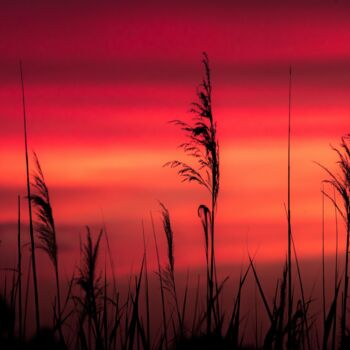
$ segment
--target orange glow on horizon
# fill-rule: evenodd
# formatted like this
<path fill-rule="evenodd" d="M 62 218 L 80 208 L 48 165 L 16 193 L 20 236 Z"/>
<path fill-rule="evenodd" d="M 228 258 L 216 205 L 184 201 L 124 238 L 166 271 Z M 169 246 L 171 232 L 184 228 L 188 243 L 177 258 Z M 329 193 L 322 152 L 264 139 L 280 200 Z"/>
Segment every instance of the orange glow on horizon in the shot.
<path fill-rule="evenodd" d="M 0 14 L 0 26 L 9 33 L 0 38 L 3 54 L 0 60 L 0 165 L 0 229 L 3 245 L 12 244 L 17 212 L 16 201 L 18 193 L 25 197 L 25 174 L 21 96 L 17 58 L 23 59 L 28 120 L 29 145 L 39 156 L 50 191 L 57 223 L 62 229 L 62 242 L 67 247 L 64 255 L 74 254 L 78 237 L 86 225 L 110 227 L 116 250 L 122 250 L 119 269 L 128 271 L 132 259 L 136 260 L 142 249 L 140 221 L 148 222 L 150 210 L 157 219 L 157 228 L 160 233 L 158 199 L 169 207 L 174 226 L 177 260 L 181 266 L 201 264 L 203 260 L 200 222 L 197 216 L 198 205 L 208 201 L 208 193 L 194 184 L 182 184 L 174 170 L 161 167 L 168 160 L 185 158 L 177 146 L 184 141 L 183 133 L 167 122 L 176 118 L 188 120 L 190 105 L 202 76 L 201 52 L 206 49 L 210 59 L 213 81 L 213 107 L 217 123 L 221 161 L 221 184 L 217 216 L 219 261 L 236 263 L 247 258 L 247 250 L 257 250 L 261 260 L 284 260 L 286 248 L 286 222 L 284 204 L 287 198 L 287 154 L 288 66 L 293 65 L 292 104 L 292 216 L 295 237 L 301 257 L 319 256 L 321 209 L 321 182 L 327 175 L 313 162 L 317 161 L 334 170 L 337 157 L 328 144 L 338 145 L 341 135 L 349 132 L 350 88 L 349 7 L 340 4 L 314 9 L 298 6 L 253 9 L 233 3 L 225 14 L 219 6 L 206 5 L 198 11 L 189 12 L 182 4 L 173 4 L 172 8 L 140 6 L 136 12 L 121 4 L 105 5 L 96 13 L 72 4 L 69 11 L 54 7 L 36 7 L 32 14 L 19 13 L 8 3 Z M 332 255 L 333 211 L 329 204 L 326 215 L 329 238 L 327 254 Z M 9 265 L 14 257 L 6 256 L 0 258 L 0 265 Z M 23 221 L 28 220 L 23 199 Z"/>

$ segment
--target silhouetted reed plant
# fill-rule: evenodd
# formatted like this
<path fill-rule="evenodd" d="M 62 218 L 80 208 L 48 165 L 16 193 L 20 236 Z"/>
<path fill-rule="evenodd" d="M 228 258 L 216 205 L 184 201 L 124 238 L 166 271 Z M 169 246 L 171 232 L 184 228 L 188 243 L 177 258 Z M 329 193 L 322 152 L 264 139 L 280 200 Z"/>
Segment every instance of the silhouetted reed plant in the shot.
<path fill-rule="evenodd" d="M 167 163 L 164 165 L 179 169 L 177 171 L 183 181 L 194 182 L 207 189 L 210 195 L 210 210 L 206 204 L 199 205 L 199 215 L 203 210 L 209 214 L 205 219 L 208 224 L 204 229 L 207 263 L 207 283 L 208 287 L 207 304 L 207 331 L 208 335 L 213 331 L 212 326 L 212 320 L 214 319 L 215 327 L 214 331 L 220 331 L 220 314 L 218 298 L 218 284 L 215 263 L 215 215 L 219 190 L 220 177 L 219 162 L 219 149 L 216 131 L 216 123 L 213 117 L 212 108 L 212 96 L 211 73 L 207 54 L 203 52 L 204 78 L 197 91 L 197 101 L 193 102 L 190 111 L 193 116 L 191 124 L 180 120 L 173 120 L 172 123 L 180 127 L 187 137 L 187 141 L 179 145 L 185 153 L 197 161 L 197 167 L 191 166 L 184 162 L 175 160 Z"/>
<path fill-rule="evenodd" d="M 177 330 L 174 324 L 174 334 L 183 337 L 185 332 L 184 326 L 186 306 L 187 296 L 187 284 L 185 290 L 184 297 L 181 309 L 180 308 L 176 286 L 175 278 L 174 245 L 174 236 L 170 220 L 170 215 L 168 210 L 163 203 L 160 203 L 161 208 L 162 212 L 162 217 L 163 229 L 165 234 L 167 245 L 167 249 L 168 263 L 166 267 L 162 269 L 162 275 L 164 288 L 168 291 L 171 297 L 171 302 L 175 307 L 178 323 L 178 328 Z"/>
<path fill-rule="evenodd" d="M 57 309 L 55 313 L 57 320 L 58 329 L 60 330 L 61 340 L 63 340 L 63 336 L 61 330 L 61 298 L 59 276 L 58 251 L 56 237 L 56 231 L 52 208 L 50 200 L 49 191 L 45 181 L 42 169 L 37 155 L 34 153 L 35 172 L 32 177 L 32 184 L 33 191 L 31 195 L 31 201 L 35 209 L 36 218 L 37 220 L 35 224 L 35 230 L 38 236 L 39 242 L 36 246 L 45 252 L 53 264 L 55 274 L 56 288 L 56 295 Z"/>

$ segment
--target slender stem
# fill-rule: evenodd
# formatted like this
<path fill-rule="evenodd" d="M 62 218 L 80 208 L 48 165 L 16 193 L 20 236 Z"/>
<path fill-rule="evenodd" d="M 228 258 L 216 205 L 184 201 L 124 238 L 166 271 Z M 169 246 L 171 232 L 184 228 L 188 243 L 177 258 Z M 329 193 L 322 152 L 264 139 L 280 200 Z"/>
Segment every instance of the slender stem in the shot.
<path fill-rule="evenodd" d="M 31 256 L 29 258 L 27 274 L 26 286 L 25 299 L 24 316 L 23 323 L 24 327 L 23 332 L 23 337 L 25 340 L 26 334 L 26 328 L 27 312 L 28 308 L 29 292 L 29 284 L 30 280 L 31 268 L 32 261 Z"/>
<path fill-rule="evenodd" d="M 107 297 L 108 299 L 107 290 L 107 281 L 106 272 L 107 268 L 106 259 L 106 254 L 105 256 L 105 260 L 104 279 L 104 287 L 103 306 L 104 311 L 103 314 L 103 318 L 104 338 L 104 349 L 107 350 L 108 348 L 108 318 L 107 309 L 108 311 L 107 304 Z"/>
<path fill-rule="evenodd" d="M 322 186 L 322 297 L 323 317 L 323 333 L 325 333 L 326 327 L 326 291 L 325 272 L 324 251 L 324 186 Z M 325 349 L 327 348 L 327 344 L 323 344 L 323 348 Z"/>
<path fill-rule="evenodd" d="M 254 297 L 255 315 L 255 348 L 258 349 L 258 343 L 259 345 L 258 338 L 258 315 L 257 298 L 257 287 L 255 283 L 254 293 Z"/>
<path fill-rule="evenodd" d="M 335 269 L 334 290 L 335 296 L 337 291 L 338 277 L 338 223 L 337 208 L 335 190 L 333 187 L 334 211 L 335 209 L 335 223 L 336 235 L 335 256 Z M 333 325 L 332 346 L 332 350 L 335 350 L 336 332 L 337 322 L 337 318 L 335 314 Z M 335 309 L 337 312 L 337 299 L 339 298 L 335 298 Z"/>
<path fill-rule="evenodd" d="M 341 324 L 341 339 L 342 343 L 341 346 L 343 347 L 345 346 L 344 342 L 345 342 L 346 332 L 346 328 L 347 306 L 348 284 L 348 267 L 349 245 L 350 223 L 350 218 L 348 214 L 347 226 L 346 241 L 345 262 L 345 274 L 343 302 L 343 306 Z"/>
<path fill-rule="evenodd" d="M 291 165 L 290 167 L 291 159 L 291 143 L 290 145 L 291 137 L 291 98 L 292 76 L 292 69 L 290 65 L 289 76 L 289 102 L 288 125 L 288 206 L 287 211 L 288 209 L 288 243 L 288 348 L 292 347 L 291 346 L 291 326 L 292 304 L 292 280 L 291 275 L 292 277 L 291 254 L 291 236 L 292 232 L 291 227 L 291 212 L 290 208 L 291 204 Z"/>
<path fill-rule="evenodd" d="M 20 197 L 18 194 L 18 300 L 19 320 L 19 338 L 21 342 L 22 340 L 23 332 L 22 325 L 23 327 L 22 320 L 22 280 L 21 259 L 21 218 L 20 201 Z"/>
<path fill-rule="evenodd" d="M 104 225 L 104 230 L 107 246 L 109 258 L 110 266 L 112 274 L 113 282 L 114 299 L 115 297 L 116 299 L 117 295 L 116 279 L 115 272 L 114 261 L 112 257 L 109 240 L 107 229 L 105 223 Z"/>
<path fill-rule="evenodd" d="M 180 335 L 183 336 L 183 330 L 184 332 L 183 325 L 183 318 L 180 311 L 178 299 L 177 293 L 175 280 L 175 276 L 174 271 L 171 271 L 171 276 L 173 292 L 174 296 L 176 311 L 178 319 L 180 331 Z"/>
<path fill-rule="evenodd" d="M 144 247 L 145 267 L 145 293 L 146 313 L 146 325 L 147 341 L 147 345 L 149 349 L 150 347 L 150 315 L 149 294 L 149 286 L 148 275 L 147 256 L 146 241 L 145 237 L 144 224 L 142 219 L 142 225 L 143 239 Z"/>
<path fill-rule="evenodd" d="M 324 329 L 325 331 L 326 313 L 325 290 L 325 246 L 324 242 L 325 238 L 325 232 L 324 203 L 325 199 L 324 192 L 324 188 L 322 188 L 322 293 L 323 313 L 323 321 Z M 326 346 L 326 344 L 323 345 Z"/>
<path fill-rule="evenodd" d="M 210 322 L 208 326 L 208 333 L 212 332 L 211 331 L 211 319 L 214 307 L 213 295 L 213 291 L 214 277 L 213 278 L 214 272 L 214 253 L 215 255 L 214 246 L 214 209 L 212 204 L 211 221 L 211 230 L 210 235 L 211 233 L 210 244 L 210 264 L 209 285 L 209 312 L 208 316 L 209 320 L 208 321 Z"/>
<path fill-rule="evenodd" d="M 161 269 L 159 253 L 156 235 L 155 232 L 154 222 L 153 217 L 151 212 L 151 218 L 153 234 L 155 243 L 157 259 L 158 267 L 158 272 L 160 284 L 161 297 L 162 305 L 162 311 L 163 321 L 164 333 L 166 348 L 166 350 L 168 350 L 168 346 L 167 327 L 167 323 L 165 309 L 165 303 L 164 290 L 163 281 L 161 273 Z"/>
<path fill-rule="evenodd" d="M 35 251 L 34 232 L 32 214 L 31 195 L 30 184 L 29 169 L 28 150 L 27 133 L 26 114 L 25 101 L 24 86 L 22 66 L 22 62 L 20 61 L 20 70 L 22 93 L 23 116 L 24 124 L 24 136 L 25 148 L 26 170 L 27 193 L 28 201 L 29 218 L 30 238 L 31 249 L 32 263 L 33 279 L 34 287 L 35 307 L 36 319 L 36 326 L 37 332 L 39 332 L 40 326 L 39 300 L 38 291 L 36 266 Z"/>
<path fill-rule="evenodd" d="M 57 310 L 58 316 L 57 314 L 58 320 L 58 329 L 62 345 L 65 345 L 65 342 L 62 330 L 62 325 L 61 304 L 60 287 L 59 278 L 58 263 L 57 258 L 56 256 L 55 269 L 56 288 L 57 290 Z"/>
<path fill-rule="evenodd" d="M 192 330 L 191 332 L 193 338 L 195 334 L 195 329 L 197 318 L 198 305 L 199 295 L 200 277 L 200 276 L 198 273 L 197 282 L 196 292 L 194 308 L 193 319 L 192 326 Z"/>
<path fill-rule="evenodd" d="M 214 316 L 216 315 L 216 326 L 219 326 L 220 312 L 219 304 L 218 285 L 216 270 L 215 257 L 215 223 L 217 192 L 219 184 L 218 183 L 218 163 L 217 150 L 216 148 L 212 150 L 212 161 L 211 178 L 212 182 L 211 197 L 211 249 L 210 272 L 210 300 L 211 306 Z M 213 140 L 215 141 L 215 125 L 212 118 L 210 120 L 210 127 Z M 210 76 L 208 73 L 208 83 L 210 89 L 208 95 L 210 106 L 210 114 L 212 117 L 211 102 L 211 91 Z M 214 298 L 213 291 L 214 285 L 215 283 L 216 295 L 216 311 L 214 304 Z"/>
<path fill-rule="evenodd" d="M 295 259 L 297 274 L 300 287 L 301 294 L 303 307 L 303 317 L 306 329 L 306 334 L 308 350 L 312 349 L 311 348 L 310 335 L 307 314 L 308 309 L 305 297 L 304 289 L 302 281 L 301 270 L 299 263 L 297 252 L 294 240 L 293 235 L 291 235 L 291 240 Z"/>

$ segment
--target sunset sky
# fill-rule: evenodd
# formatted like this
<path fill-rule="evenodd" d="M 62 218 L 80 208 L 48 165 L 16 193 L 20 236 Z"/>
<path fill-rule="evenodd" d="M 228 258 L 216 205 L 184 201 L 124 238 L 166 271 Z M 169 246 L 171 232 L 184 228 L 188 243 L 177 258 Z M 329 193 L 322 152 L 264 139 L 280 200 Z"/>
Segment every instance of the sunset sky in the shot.
<path fill-rule="evenodd" d="M 54 1 L 2 1 L 0 7 L 0 241 L 0 267 L 12 267 L 16 260 L 17 193 L 22 196 L 23 223 L 27 223 L 27 207 L 25 201 L 25 167 L 19 61 L 23 62 L 25 90 L 27 105 L 29 148 L 38 154 L 49 188 L 58 231 L 57 238 L 65 272 L 79 261 L 79 236 L 85 234 L 85 226 L 90 225 L 95 232 L 104 225 L 108 228 L 118 272 L 126 273 L 139 264 L 142 253 L 142 219 L 152 254 L 154 249 L 151 233 L 150 210 L 155 218 L 158 235 L 162 235 L 158 200 L 169 208 L 175 236 L 175 257 L 178 268 L 195 267 L 204 264 L 203 238 L 196 208 L 209 200 L 206 192 L 194 184 L 182 184 L 174 170 L 162 167 L 169 160 L 186 159 L 177 147 L 184 139 L 182 133 L 167 122 L 175 118 L 190 120 L 189 108 L 203 75 L 202 52 L 208 52 L 212 73 L 214 117 L 217 123 L 221 160 L 221 190 L 219 197 L 217 224 L 218 264 L 239 263 L 247 260 L 248 250 L 261 261 L 280 261 L 286 256 L 287 226 L 284 204 L 287 200 L 287 138 L 289 65 L 292 65 L 292 222 L 298 252 L 303 259 L 320 256 L 322 219 L 321 182 L 327 175 L 314 163 L 315 160 L 335 170 L 336 157 L 329 144 L 337 145 L 342 135 L 350 132 L 350 7 L 343 1 L 310 1 L 308 6 L 275 1 L 249 2 L 245 5 L 230 1 L 114 2 L 74 1 L 65 3 Z M 326 202 L 326 253 L 334 252 L 334 209 Z M 23 225 L 24 241 L 29 239 L 27 227 Z M 47 258 L 41 252 L 38 260 L 48 264 Z M 45 267 L 38 273 L 45 275 Z"/>

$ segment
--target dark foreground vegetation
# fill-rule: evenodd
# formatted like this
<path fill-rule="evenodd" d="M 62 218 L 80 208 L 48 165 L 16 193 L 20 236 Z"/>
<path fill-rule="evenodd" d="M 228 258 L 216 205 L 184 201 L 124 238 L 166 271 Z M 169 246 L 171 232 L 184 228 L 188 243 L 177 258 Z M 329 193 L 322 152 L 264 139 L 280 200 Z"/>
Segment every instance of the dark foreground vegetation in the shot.
<path fill-rule="evenodd" d="M 330 305 L 326 309 L 325 294 L 325 260 L 323 255 L 322 311 L 321 322 L 315 322 L 315 315 L 311 313 L 310 306 L 314 301 L 312 296 L 305 296 L 302 276 L 292 232 L 290 200 L 290 112 L 288 135 L 288 172 L 286 216 L 286 235 L 287 258 L 276 286 L 273 302 L 267 298 L 253 258 L 249 256 L 249 263 L 242 272 L 235 290 L 227 290 L 226 278 L 220 278 L 217 272 L 215 246 L 217 232 L 215 222 L 220 184 L 220 166 L 219 147 L 212 107 L 212 84 L 208 56 L 203 54 L 204 77 L 197 91 L 197 99 L 191 106 L 191 119 L 187 122 L 176 120 L 170 122 L 183 130 L 186 139 L 180 146 L 188 157 L 189 163 L 176 160 L 168 162 L 165 166 L 175 169 L 183 182 L 196 182 L 207 194 L 207 203 L 198 205 L 198 217 L 202 225 L 204 242 L 206 290 L 199 292 L 199 283 L 193 300 L 189 300 L 189 283 L 180 293 L 176 278 L 176 270 L 174 254 L 174 237 L 169 211 L 164 204 L 160 203 L 161 214 L 167 246 L 167 265 L 161 265 L 158 243 L 152 216 L 151 220 L 158 267 L 156 272 L 161 308 L 151 310 L 150 303 L 152 290 L 150 286 L 146 243 L 144 237 L 144 253 L 136 276 L 130 276 L 128 292 L 125 298 L 121 296 L 114 270 L 113 252 L 110 248 L 107 231 L 103 229 L 96 235 L 86 228 L 86 236 L 80 247 L 81 263 L 63 290 L 60 282 L 59 237 L 56 233 L 54 217 L 48 189 L 38 157 L 34 154 L 34 162 L 30 164 L 28 150 L 24 85 L 21 71 L 27 192 L 25 196 L 28 202 L 30 241 L 29 247 L 23 245 L 21 228 L 20 195 L 18 199 L 18 264 L 11 269 L 12 281 L 6 283 L 0 295 L 0 349 L 169 349 L 328 349 L 350 349 L 350 341 L 348 316 L 350 207 L 350 137 L 345 135 L 341 140 L 340 148 L 333 148 L 338 158 L 338 174 L 333 174 L 324 165 L 318 164 L 325 172 L 323 200 L 329 200 L 334 204 L 338 243 L 338 220 L 345 224 L 346 232 L 345 252 L 340 252 L 336 249 L 335 276 Z M 39 291 L 37 276 L 36 249 L 43 249 L 51 263 L 56 286 L 55 298 L 52 302 L 52 324 L 43 326 L 41 322 Z M 242 300 L 248 275 L 254 279 L 258 292 L 259 299 L 268 321 L 268 326 L 262 342 L 254 339 L 255 330 L 247 330 L 242 313 Z M 106 263 L 103 269 L 98 258 L 102 239 L 106 241 L 109 265 L 113 273 L 112 279 L 106 280 Z M 30 249 L 30 279 L 24 280 L 22 262 L 23 249 Z M 29 283 L 33 283 L 34 299 L 34 314 L 27 315 Z M 222 296 L 224 290 L 234 296 L 229 308 L 223 305 Z M 28 319 L 36 323 L 33 337 L 27 333 Z M 159 325 L 151 322 L 152 312 L 158 312 Z M 297 277 L 293 283 L 292 270 Z M 292 74 L 290 70 L 290 98 Z M 341 267 L 339 261 L 345 262 Z"/>

